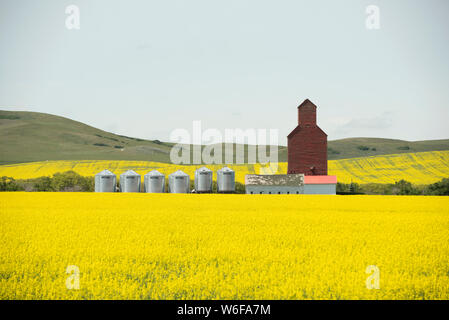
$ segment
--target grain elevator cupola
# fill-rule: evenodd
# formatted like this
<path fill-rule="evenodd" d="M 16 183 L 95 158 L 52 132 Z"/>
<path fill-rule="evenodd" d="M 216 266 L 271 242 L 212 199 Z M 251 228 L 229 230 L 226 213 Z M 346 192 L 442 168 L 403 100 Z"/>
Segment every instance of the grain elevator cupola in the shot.
<path fill-rule="evenodd" d="M 295 174 L 316 175 L 327 175 L 327 134 L 317 126 L 316 119 L 316 112 L 317 106 L 307 99 L 298 106 L 298 125 L 288 136 L 288 174 Z"/>

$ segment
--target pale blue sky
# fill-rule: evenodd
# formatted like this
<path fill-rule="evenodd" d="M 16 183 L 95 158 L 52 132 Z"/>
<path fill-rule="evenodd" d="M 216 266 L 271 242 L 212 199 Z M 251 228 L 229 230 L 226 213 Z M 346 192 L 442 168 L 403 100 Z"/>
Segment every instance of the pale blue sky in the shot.
<path fill-rule="evenodd" d="M 328 134 L 330 140 L 360 136 L 394 138 L 413 140 L 449 138 L 449 0 L 414 0 L 276 1 L 246 0 L 132 1 L 75 0 L 71 1 L 0 0 L 0 109 L 40 111 L 65 116 L 116 133 L 144 138 L 166 140 L 174 128 L 191 128 L 193 120 L 202 120 L 203 128 L 279 128 L 280 143 L 286 145 L 286 135 L 297 125 L 296 106 L 307 97 L 318 105 L 318 123 Z M 65 26 L 65 7 L 71 3 L 80 7 L 81 30 L 67 30 Z M 372 4 L 380 7 L 380 30 L 367 30 L 365 26 L 365 7 Z"/>

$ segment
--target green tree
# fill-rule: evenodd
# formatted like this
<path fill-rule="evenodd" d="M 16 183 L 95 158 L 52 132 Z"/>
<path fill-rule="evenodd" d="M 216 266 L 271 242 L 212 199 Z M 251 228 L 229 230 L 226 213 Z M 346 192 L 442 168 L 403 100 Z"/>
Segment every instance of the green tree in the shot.
<path fill-rule="evenodd" d="M 342 183 L 338 182 L 337 183 L 336 188 L 336 192 L 339 193 L 345 193 L 349 192 L 349 185 L 347 184 Z"/>
<path fill-rule="evenodd" d="M 416 195 L 420 194 L 418 190 L 409 182 L 405 180 L 396 181 L 393 187 L 393 193 L 399 195 Z"/>
<path fill-rule="evenodd" d="M 20 191 L 24 188 L 19 185 L 17 183 L 14 178 L 10 177 L 3 176 L 0 180 L 0 191 Z"/>
<path fill-rule="evenodd" d="M 358 183 L 351 182 L 351 183 L 349 187 L 349 191 L 352 193 L 359 193 L 361 191 L 360 186 Z"/>
<path fill-rule="evenodd" d="M 35 178 L 33 185 L 33 189 L 36 191 L 42 192 L 45 191 L 54 191 L 52 184 L 52 179 L 49 177 L 41 177 L 36 179 Z"/>
<path fill-rule="evenodd" d="M 51 186 L 54 191 L 94 191 L 94 177 L 84 177 L 73 171 L 67 171 L 62 173 L 55 173 L 51 179 Z"/>
<path fill-rule="evenodd" d="M 235 184 L 235 193 L 240 194 L 244 194 L 246 192 L 245 185 L 241 183 L 236 181 Z"/>
<path fill-rule="evenodd" d="M 428 190 L 430 194 L 435 195 L 449 195 L 449 178 L 445 178 L 440 181 L 435 183 L 428 186 Z"/>

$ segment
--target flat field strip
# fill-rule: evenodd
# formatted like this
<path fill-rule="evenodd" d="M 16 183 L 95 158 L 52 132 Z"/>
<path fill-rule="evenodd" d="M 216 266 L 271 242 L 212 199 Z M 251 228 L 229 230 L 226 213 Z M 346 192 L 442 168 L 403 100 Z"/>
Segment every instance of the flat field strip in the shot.
<path fill-rule="evenodd" d="M 328 161 L 329 175 L 336 175 L 339 182 L 348 183 L 352 182 L 363 183 L 393 183 L 402 179 L 418 184 L 431 184 L 449 176 L 449 151 L 433 151 L 429 152 L 409 153 Z M 193 180 L 195 170 L 203 165 L 176 165 L 157 162 L 143 161 L 89 160 L 60 160 L 52 161 L 34 162 L 0 166 L 0 176 L 8 176 L 18 179 L 25 179 L 51 175 L 57 172 L 72 170 L 84 176 L 92 176 L 106 168 L 118 175 L 127 170 L 131 169 L 142 175 L 151 170 L 156 169 L 167 175 L 179 169 L 189 174 Z M 287 163 L 278 163 L 278 166 L 265 167 L 259 164 L 228 165 L 236 172 L 236 181 L 244 184 L 245 174 L 272 174 L 276 173 L 284 175 L 287 171 Z M 214 173 L 224 165 L 207 165 Z"/>

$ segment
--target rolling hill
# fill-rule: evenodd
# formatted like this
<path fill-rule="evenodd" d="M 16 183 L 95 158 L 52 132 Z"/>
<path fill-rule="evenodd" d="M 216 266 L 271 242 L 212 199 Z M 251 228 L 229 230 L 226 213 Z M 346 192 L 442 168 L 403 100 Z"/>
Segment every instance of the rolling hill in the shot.
<path fill-rule="evenodd" d="M 20 112 L 0 111 L 0 134 L 1 138 L 0 149 L 0 164 L 10 163 L 52 160 L 108 159 L 115 160 L 144 160 L 167 161 L 171 144 L 167 144 L 157 141 L 149 141 L 141 139 L 121 136 L 106 132 L 73 120 L 48 114 L 31 112 Z"/>
<path fill-rule="evenodd" d="M 104 131 L 85 124 L 62 117 L 43 113 L 0 110 L 0 164 L 8 164 L 52 160 L 124 160 L 151 161 L 168 163 L 171 148 L 174 144 L 155 140 L 147 140 L 123 136 Z M 449 150 L 449 139 L 410 142 L 401 140 L 370 138 L 349 138 L 328 142 L 328 160 L 354 158 L 379 155 L 430 151 Z M 287 149 L 284 145 L 279 150 L 279 161 L 284 163 L 287 159 Z M 245 155 L 248 146 L 244 145 Z M 234 151 L 237 145 L 233 145 Z"/>

